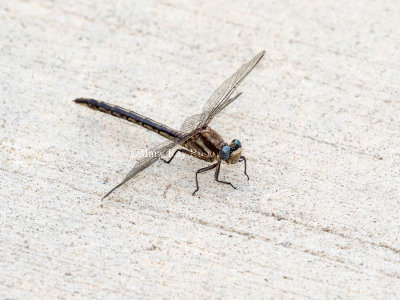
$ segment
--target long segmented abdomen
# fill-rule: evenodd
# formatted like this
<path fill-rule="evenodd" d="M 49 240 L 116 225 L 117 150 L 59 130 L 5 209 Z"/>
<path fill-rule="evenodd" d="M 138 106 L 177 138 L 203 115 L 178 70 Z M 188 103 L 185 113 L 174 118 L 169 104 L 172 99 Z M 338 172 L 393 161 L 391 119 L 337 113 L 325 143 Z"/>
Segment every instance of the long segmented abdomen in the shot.
<path fill-rule="evenodd" d="M 179 136 L 179 132 L 147 117 L 145 117 L 135 112 L 125 109 L 121 107 L 104 102 L 93 99 L 84 98 L 80 98 L 73 101 L 77 103 L 84 105 L 92 109 L 96 110 L 112 115 L 116 117 L 121 118 L 141 126 L 151 131 L 155 132 L 168 139 L 173 140 Z"/>

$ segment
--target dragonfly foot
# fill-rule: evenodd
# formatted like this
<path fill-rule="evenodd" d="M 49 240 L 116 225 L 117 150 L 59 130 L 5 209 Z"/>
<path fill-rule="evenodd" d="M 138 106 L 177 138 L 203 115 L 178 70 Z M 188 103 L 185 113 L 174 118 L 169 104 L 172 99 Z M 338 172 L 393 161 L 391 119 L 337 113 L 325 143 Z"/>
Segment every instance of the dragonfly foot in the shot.
<path fill-rule="evenodd" d="M 229 184 L 232 188 L 237 189 L 231 182 L 222 181 L 217 179 L 215 180 L 220 183 Z"/>

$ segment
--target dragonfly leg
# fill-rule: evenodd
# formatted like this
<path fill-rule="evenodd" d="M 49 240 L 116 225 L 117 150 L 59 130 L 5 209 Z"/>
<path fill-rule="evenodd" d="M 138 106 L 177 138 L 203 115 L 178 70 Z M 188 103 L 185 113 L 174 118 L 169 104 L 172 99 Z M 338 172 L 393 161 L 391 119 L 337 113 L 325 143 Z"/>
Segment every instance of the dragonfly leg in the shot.
<path fill-rule="evenodd" d="M 177 149 L 169 160 L 166 160 L 162 158 L 160 159 L 166 163 L 170 163 L 177 153 L 180 152 L 184 153 L 188 155 L 192 155 L 192 154 L 189 150 L 183 149 Z"/>
<path fill-rule="evenodd" d="M 239 162 L 244 161 L 244 168 L 245 166 L 244 170 L 244 174 L 248 177 L 247 178 L 249 181 L 249 177 L 246 171 L 247 169 L 246 158 L 243 156 L 241 156 L 239 160 Z"/>
<path fill-rule="evenodd" d="M 215 167 L 219 166 L 220 162 L 218 162 L 214 164 L 204 168 L 202 168 L 196 171 L 195 180 L 196 178 L 196 190 L 191 194 L 194 195 L 199 189 L 198 178 L 198 174 L 201 173 L 202 173 L 215 168 Z"/>
<path fill-rule="evenodd" d="M 215 174 L 215 180 L 218 182 L 231 185 L 235 190 L 236 188 L 232 183 L 220 180 L 218 178 L 220 170 L 220 162 L 218 162 L 218 163 Z"/>

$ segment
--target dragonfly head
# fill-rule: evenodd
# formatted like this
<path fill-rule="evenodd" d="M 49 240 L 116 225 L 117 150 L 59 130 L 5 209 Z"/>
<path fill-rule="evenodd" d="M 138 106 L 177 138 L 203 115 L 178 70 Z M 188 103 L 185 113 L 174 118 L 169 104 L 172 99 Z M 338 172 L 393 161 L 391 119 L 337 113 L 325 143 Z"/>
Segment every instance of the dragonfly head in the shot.
<path fill-rule="evenodd" d="M 231 145 L 227 145 L 227 144 L 222 147 L 220 151 L 220 155 L 221 159 L 225 161 L 229 164 L 233 164 L 238 162 L 241 155 L 242 150 L 240 141 L 236 139 L 235 139 L 229 144 Z"/>

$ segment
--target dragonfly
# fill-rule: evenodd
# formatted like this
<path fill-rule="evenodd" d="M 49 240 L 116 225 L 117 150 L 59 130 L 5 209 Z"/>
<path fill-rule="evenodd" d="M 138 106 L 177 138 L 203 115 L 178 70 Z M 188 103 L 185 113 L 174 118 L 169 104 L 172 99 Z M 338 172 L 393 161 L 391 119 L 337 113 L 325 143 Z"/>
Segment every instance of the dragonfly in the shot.
<path fill-rule="evenodd" d="M 213 164 L 204 167 L 197 170 L 195 174 L 196 190 L 191 194 L 194 195 L 199 190 L 198 175 L 207 171 L 215 169 L 214 179 L 218 182 L 229 185 L 236 189 L 232 183 L 219 179 L 219 175 L 222 161 L 228 164 L 234 164 L 244 161 L 244 173 L 248 179 L 246 159 L 242 154 L 242 143 L 237 139 L 233 139 L 229 144 L 213 129 L 209 125 L 213 118 L 235 100 L 243 94 L 239 93 L 232 96 L 239 85 L 260 61 L 266 52 L 262 50 L 249 61 L 243 65 L 217 88 L 203 107 L 202 112 L 186 118 L 178 131 L 133 111 L 128 110 L 121 107 L 97 100 L 88 98 L 78 98 L 72 101 L 77 103 L 128 121 L 139 125 L 168 139 L 168 140 L 152 148 L 147 152 L 152 154 L 139 159 L 121 182 L 110 190 L 102 199 L 106 198 L 117 189 L 133 178 L 142 171 L 160 159 L 169 164 L 178 152 L 179 152 Z M 169 160 L 162 159 L 165 154 L 179 146 L 183 147 L 176 150 Z"/>

